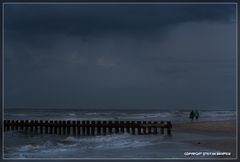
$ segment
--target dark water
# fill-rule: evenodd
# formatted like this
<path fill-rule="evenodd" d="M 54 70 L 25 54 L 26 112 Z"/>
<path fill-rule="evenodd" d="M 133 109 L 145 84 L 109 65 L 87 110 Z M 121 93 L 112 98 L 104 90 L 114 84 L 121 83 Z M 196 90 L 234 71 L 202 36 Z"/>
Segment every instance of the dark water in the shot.
<path fill-rule="evenodd" d="M 160 120 L 166 121 L 170 121 L 179 123 L 180 122 L 188 122 L 189 120 L 188 115 L 189 117 L 189 111 L 170 111 L 164 110 L 166 111 L 152 110 L 114 110 L 116 111 L 108 110 L 89 110 L 67 109 L 5 109 L 4 115 L 6 119 L 40 119 L 45 120 L 43 119 L 60 120 L 116 120 L 143 120 L 162 121 Z M 235 119 L 236 115 L 236 111 L 200 111 L 200 121 L 213 121 L 230 120 Z"/>
<path fill-rule="evenodd" d="M 183 152 L 188 152 L 211 151 L 216 152 L 217 150 L 191 145 L 188 141 L 190 141 L 214 138 L 210 136 L 193 134 L 177 133 L 173 134 L 171 137 L 163 135 L 142 135 L 120 134 L 115 134 L 103 136 L 83 136 L 79 137 L 54 135 L 41 135 L 12 131 L 4 133 L 4 157 L 7 158 L 186 158 Z M 5 109 L 5 119 L 26 119 L 77 120 L 150 120 L 154 121 L 169 120 L 174 123 L 179 122 L 189 122 L 187 111 L 158 111 L 154 110 L 148 111 L 126 111 L 122 110 L 114 111 L 105 110 L 103 111 L 91 110 L 91 111 L 72 109 L 65 110 L 61 109 L 37 109 L 33 110 L 25 109 Z M 232 111 L 201 111 L 201 116 L 200 121 L 206 121 L 229 120 L 235 119 L 236 112 Z M 213 137 L 216 138 L 223 138 L 221 137 Z"/>

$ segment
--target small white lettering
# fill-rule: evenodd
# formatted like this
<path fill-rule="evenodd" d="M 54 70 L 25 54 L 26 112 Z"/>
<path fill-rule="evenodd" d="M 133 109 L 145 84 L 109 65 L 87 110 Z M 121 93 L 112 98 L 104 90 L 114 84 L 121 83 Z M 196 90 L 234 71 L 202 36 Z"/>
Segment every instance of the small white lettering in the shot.
<path fill-rule="evenodd" d="M 184 156 L 230 156 L 231 154 L 231 152 L 184 152 Z"/>

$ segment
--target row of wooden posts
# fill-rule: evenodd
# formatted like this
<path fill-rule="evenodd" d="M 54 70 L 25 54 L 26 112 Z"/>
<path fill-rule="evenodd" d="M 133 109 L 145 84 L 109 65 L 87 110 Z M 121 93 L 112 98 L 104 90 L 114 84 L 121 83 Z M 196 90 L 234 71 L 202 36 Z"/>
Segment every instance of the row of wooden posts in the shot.
<path fill-rule="evenodd" d="M 10 131 L 10 130 L 31 132 L 43 134 L 49 134 L 72 135 L 104 135 L 114 133 L 123 133 L 125 132 L 133 134 L 164 134 L 164 130 L 167 129 L 167 134 L 171 136 L 171 131 L 172 125 L 170 121 L 166 122 L 162 121 L 161 122 L 143 121 L 73 121 L 67 120 L 69 121 L 45 120 L 46 121 L 40 120 L 4 120 L 4 131 Z"/>

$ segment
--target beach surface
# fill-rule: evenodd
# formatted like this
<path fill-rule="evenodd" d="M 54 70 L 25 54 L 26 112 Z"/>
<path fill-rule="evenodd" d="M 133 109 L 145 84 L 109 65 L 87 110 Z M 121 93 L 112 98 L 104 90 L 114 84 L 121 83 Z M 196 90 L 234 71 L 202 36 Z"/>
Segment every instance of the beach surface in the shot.
<path fill-rule="evenodd" d="M 230 158 L 236 157 L 236 121 L 232 120 L 228 120 L 230 121 L 216 121 L 200 122 L 202 121 L 196 122 L 192 122 L 179 124 L 175 124 L 173 128 L 173 134 L 178 132 L 187 133 L 194 135 L 202 135 L 209 136 L 209 139 L 190 140 L 186 140 L 183 142 L 187 142 L 197 146 L 205 147 L 214 149 L 218 150 L 222 152 L 231 152 L 231 156 L 227 156 L 227 158 L 232 157 Z"/>

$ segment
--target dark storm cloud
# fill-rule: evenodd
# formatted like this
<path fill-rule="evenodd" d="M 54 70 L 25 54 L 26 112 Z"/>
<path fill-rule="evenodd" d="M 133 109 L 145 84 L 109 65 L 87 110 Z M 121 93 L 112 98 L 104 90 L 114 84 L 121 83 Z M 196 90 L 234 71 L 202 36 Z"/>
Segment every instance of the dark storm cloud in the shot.
<path fill-rule="evenodd" d="M 236 57 L 235 34 L 235 5 L 205 5 L 200 5 L 5 5 L 5 39 L 6 79 L 6 105 L 10 107 L 19 106 L 69 106 L 85 108 L 178 108 L 206 107 L 233 108 L 235 103 L 235 61 Z"/>
<path fill-rule="evenodd" d="M 21 32 L 24 34 L 38 34 L 47 33 L 54 34 L 52 33 L 70 34 L 77 35 L 75 34 L 83 35 L 96 34 L 104 32 L 149 32 L 153 30 L 162 30 L 177 24 L 192 21 L 217 21 L 228 22 L 234 19 L 234 5 L 223 5 L 218 5 L 5 5 L 6 18 L 6 30 Z"/>

